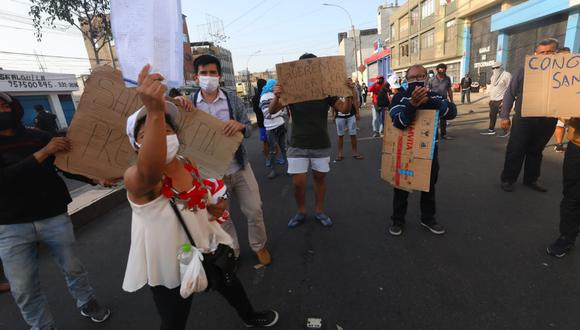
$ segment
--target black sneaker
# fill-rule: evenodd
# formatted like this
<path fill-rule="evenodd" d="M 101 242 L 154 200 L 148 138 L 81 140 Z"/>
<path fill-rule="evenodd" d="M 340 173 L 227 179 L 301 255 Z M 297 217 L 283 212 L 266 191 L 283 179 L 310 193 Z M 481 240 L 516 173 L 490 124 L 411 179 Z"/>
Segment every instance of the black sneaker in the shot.
<path fill-rule="evenodd" d="M 106 321 L 109 317 L 111 313 L 109 309 L 101 306 L 94 298 L 80 308 L 80 314 L 85 317 L 89 318 L 96 323 L 100 323 Z"/>
<path fill-rule="evenodd" d="M 560 236 L 554 243 L 549 246 L 548 245 L 547 251 L 548 255 L 558 258 L 562 258 L 563 257 L 571 250 L 574 245 L 573 241 L 569 240 L 563 236 Z"/>
<path fill-rule="evenodd" d="M 491 136 L 496 134 L 496 132 L 494 130 L 490 129 L 489 129 L 485 131 L 480 133 L 480 135 L 486 135 Z"/>
<path fill-rule="evenodd" d="M 421 221 L 421 225 L 430 231 L 434 234 L 438 235 L 442 235 L 446 233 L 445 229 L 440 225 L 435 222 L 429 224 L 422 222 Z"/>
<path fill-rule="evenodd" d="M 256 312 L 252 318 L 244 321 L 245 326 L 249 328 L 260 327 L 272 327 L 278 322 L 279 316 L 278 312 L 274 310 L 270 310 L 268 311 L 260 312 Z"/>
<path fill-rule="evenodd" d="M 563 144 L 556 144 L 554 148 L 554 151 L 559 153 L 563 153 L 565 151 L 564 146 Z"/>
<path fill-rule="evenodd" d="M 393 236 L 398 236 L 402 235 L 403 231 L 403 227 L 399 225 L 392 225 L 389 229 L 389 234 L 391 234 Z"/>

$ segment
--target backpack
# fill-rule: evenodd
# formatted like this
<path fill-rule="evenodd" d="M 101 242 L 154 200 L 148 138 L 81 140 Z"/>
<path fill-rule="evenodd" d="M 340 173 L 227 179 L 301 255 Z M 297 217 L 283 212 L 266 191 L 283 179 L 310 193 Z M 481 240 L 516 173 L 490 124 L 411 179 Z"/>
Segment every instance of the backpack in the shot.
<path fill-rule="evenodd" d="M 385 108 L 389 106 L 390 102 L 389 103 L 388 93 L 382 91 L 378 93 L 377 98 L 377 104 L 379 108 Z"/>

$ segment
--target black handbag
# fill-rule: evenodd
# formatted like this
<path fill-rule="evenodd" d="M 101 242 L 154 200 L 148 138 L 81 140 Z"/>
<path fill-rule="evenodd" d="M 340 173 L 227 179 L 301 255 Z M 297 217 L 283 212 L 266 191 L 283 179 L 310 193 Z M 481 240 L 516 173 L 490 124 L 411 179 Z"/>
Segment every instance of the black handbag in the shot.
<path fill-rule="evenodd" d="M 231 286 L 234 276 L 237 262 L 234 251 L 230 246 L 223 244 L 219 244 L 217 249 L 213 252 L 203 254 L 204 257 L 203 264 L 208 280 L 208 288 L 215 288 L 222 285 Z M 176 204 L 173 198 L 170 201 L 171 206 L 184 230 L 192 247 L 196 247 L 194 241 Z"/>

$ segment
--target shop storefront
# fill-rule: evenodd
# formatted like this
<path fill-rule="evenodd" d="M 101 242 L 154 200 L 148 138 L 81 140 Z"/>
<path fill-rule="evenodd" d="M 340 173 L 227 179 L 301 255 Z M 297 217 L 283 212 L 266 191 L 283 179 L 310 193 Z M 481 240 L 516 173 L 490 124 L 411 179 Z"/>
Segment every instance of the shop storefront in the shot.
<path fill-rule="evenodd" d="M 8 93 L 20 101 L 24 109 L 23 125 L 32 126 L 36 114 L 33 107 L 38 104 L 43 105 L 46 110 L 53 113 L 57 116 L 59 128 L 65 128 L 71 123 L 75 110 L 75 105 L 72 98 L 72 92 L 78 90 L 79 88 L 75 75 L 69 74 L 64 74 L 20 71 L 0 70 L 0 91 Z"/>
<path fill-rule="evenodd" d="M 471 17 L 470 18 L 470 33 L 471 37 L 470 54 L 469 73 L 473 81 L 477 82 L 483 87 L 490 81 L 492 73 L 492 66 L 496 59 L 497 40 L 498 32 L 490 32 L 491 26 L 491 18 L 493 14 L 500 12 L 501 8 L 499 5 Z"/>
<path fill-rule="evenodd" d="M 573 53 L 578 53 L 580 46 L 580 3 L 576 0 L 552 0 L 548 1 L 536 0 L 530 0 L 493 15 L 491 22 L 491 32 L 498 32 L 497 43 L 497 54 L 496 59 L 505 63 L 507 71 L 512 72 L 519 68 L 523 67 L 525 56 L 533 53 L 535 45 L 540 41 L 547 38 L 557 38 L 561 47 L 569 47 Z"/>
<path fill-rule="evenodd" d="M 367 67 L 367 72 L 368 80 L 366 83 L 369 87 L 375 83 L 377 75 L 382 75 L 386 77 L 391 74 L 390 55 L 390 49 L 386 49 L 375 53 L 366 59 L 365 58 L 365 63 Z"/>

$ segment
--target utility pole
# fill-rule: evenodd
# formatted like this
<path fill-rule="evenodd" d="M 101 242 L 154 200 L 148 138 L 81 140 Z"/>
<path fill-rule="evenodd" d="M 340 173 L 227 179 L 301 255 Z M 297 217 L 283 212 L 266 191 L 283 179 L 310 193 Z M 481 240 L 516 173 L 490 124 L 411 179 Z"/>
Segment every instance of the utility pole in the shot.
<path fill-rule="evenodd" d="M 353 55 L 355 64 L 355 68 L 354 68 L 358 78 L 359 74 L 358 67 L 359 66 L 357 53 L 358 53 L 357 49 L 356 34 L 355 27 L 353 23 L 352 18 L 348 10 L 343 7 L 339 5 L 327 3 L 323 3 L 322 5 L 324 6 L 328 6 L 335 7 L 342 9 L 347 15 L 351 24 L 352 32 L 353 36 L 354 50 Z M 361 49 L 361 56 L 360 54 L 361 61 L 361 65 L 362 63 L 362 51 Z"/>

